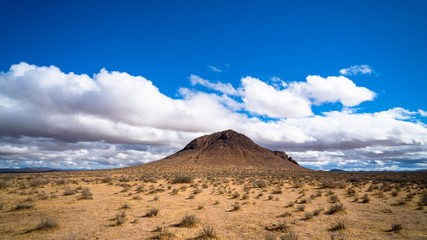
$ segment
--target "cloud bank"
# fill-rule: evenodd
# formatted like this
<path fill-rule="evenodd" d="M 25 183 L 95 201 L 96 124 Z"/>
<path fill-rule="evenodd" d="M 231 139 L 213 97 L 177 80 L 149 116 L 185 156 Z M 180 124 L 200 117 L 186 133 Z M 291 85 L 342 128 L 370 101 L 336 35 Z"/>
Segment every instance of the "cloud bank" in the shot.
<path fill-rule="evenodd" d="M 427 150 L 427 127 L 418 119 L 426 115 L 424 110 L 411 111 L 399 108 L 373 113 L 360 113 L 348 107 L 358 106 L 362 102 L 375 100 L 375 93 L 366 88 L 358 86 L 345 76 L 333 77 L 308 76 L 304 82 L 281 83 L 273 86 L 257 78 L 243 77 L 237 89 L 229 83 L 212 82 L 195 75 L 189 77 L 192 86 L 198 85 L 210 89 L 213 93 L 186 88 L 179 89 L 179 97 L 173 98 L 165 95 L 149 80 L 140 76 L 134 76 L 121 72 L 110 72 L 104 69 L 92 76 L 83 74 L 65 73 L 55 66 L 41 67 L 24 63 L 12 65 L 9 71 L 0 73 L 0 167 L 45 167 L 75 169 L 92 169 L 131 166 L 159 159 L 178 150 L 191 140 L 201 135 L 232 128 L 245 134 L 259 144 L 268 148 L 287 151 L 304 166 L 320 169 L 339 168 L 358 170 L 401 170 L 426 168 Z M 312 106 L 331 102 L 341 104 L 344 110 L 326 112 L 320 115 L 314 115 Z"/>

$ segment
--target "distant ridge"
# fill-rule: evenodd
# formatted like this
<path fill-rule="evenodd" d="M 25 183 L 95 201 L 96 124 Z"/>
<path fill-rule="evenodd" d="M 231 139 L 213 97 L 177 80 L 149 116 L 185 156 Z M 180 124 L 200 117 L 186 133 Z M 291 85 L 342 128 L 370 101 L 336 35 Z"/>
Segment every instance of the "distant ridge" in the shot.
<path fill-rule="evenodd" d="M 40 168 L 18 168 L 14 169 L 10 168 L 12 169 L 0 169 L 0 173 L 39 173 L 48 172 L 52 172 L 61 171 L 59 170 L 54 169 Z"/>
<path fill-rule="evenodd" d="M 186 166 L 191 167 L 199 166 L 203 167 L 220 168 L 257 168 L 276 169 L 309 170 L 301 166 L 283 151 L 272 151 L 258 145 L 246 136 L 233 130 L 225 130 L 227 131 L 217 132 L 212 134 L 199 137 L 193 140 L 189 143 L 181 150 L 163 159 L 143 165 L 155 167 L 182 167 Z"/>

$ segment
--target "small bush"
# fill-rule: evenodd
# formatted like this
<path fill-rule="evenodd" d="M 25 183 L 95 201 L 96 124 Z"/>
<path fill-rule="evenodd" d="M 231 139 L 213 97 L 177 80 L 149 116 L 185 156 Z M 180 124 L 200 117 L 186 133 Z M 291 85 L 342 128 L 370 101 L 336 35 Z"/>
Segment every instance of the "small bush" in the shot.
<path fill-rule="evenodd" d="M 235 199 L 240 197 L 240 193 L 237 192 L 232 195 L 232 199 Z"/>
<path fill-rule="evenodd" d="M 401 224 L 392 224 L 391 229 L 390 231 L 396 233 L 401 231 L 402 229 L 403 231 L 403 225 Z"/>
<path fill-rule="evenodd" d="M 304 205 L 300 205 L 298 206 L 297 207 L 297 211 L 301 212 L 305 211 L 305 206 Z"/>
<path fill-rule="evenodd" d="M 298 240 L 298 236 L 292 231 L 287 232 L 289 233 L 280 236 L 280 240 Z"/>
<path fill-rule="evenodd" d="M 370 199 L 368 194 L 364 194 L 362 198 L 362 203 L 366 203 L 370 202 Z"/>
<path fill-rule="evenodd" d="M 214 239 L 218 238 L 218 236 L 215 229 L 212 225 L 206 224 L 203 227 L 202 231 L 198 238 L 201 239 Z"/>
<path fill-rule="evenodd" d="M 333 231 L 337 231 L 344 230 L 345 228 L 345 223 L 340 219 L 335 219 L 335 224 L 328 230 Z"/>
<path fill-rule="evenodd" d="M 343 204 L 334 204 L 330 206 L 328 212 L 327 210 L 326 214 L 331 215 L 344 210 L 344 208 Z"/>
<path fill-rule="evenodd" d="M 90 191 L 90 189 L 86 187 L 87 188 L 84 188 L 79 199 L 93 199 L 92 195 L 93 195 Z"/>
<path fill-rule="evenodd" d="M 181 221 L 179 225 L 181 227 L 185 227 L 189 228 L 190 227 L 194 227 L 198 225 L 199 221 L 197 217 L 195 215 L 191 214 L 187 214 Z"/>
<path fill-rule="evenodd" d="M 45 218 L 41 220 L 41 221 L 34 230 L 47 230 L 55 228 L 59 226 L 56 220 L 52 218 Z"/>
<path fill-rule="evenodd" d="M 241 207 L 239 203 L 240 202 L 234 202 L 236 203 L 231 206 L 233 207 L 231 211 L 237 211 L 241 209 Z"/>
<path fill-rule="evenodd" d="M 193 178 L 189 176 L 177 176 L 171 180 L 170 183 L 173 184 L 191 183 L 193 182 Z"/>
<path fill-rule="evenodd" d="M 305 214 L 305 218 L 304 216 L 303 220 L 307 220 L 306 221 L 311 219 L 314 215 L 313 213 L 307 212 Z"/>
<path fill-rule="evenodd" d="M 66 196 L 73 195 L 78 191 L 76 189 L 72 189 L 67 187 L 64 192 L 65 197 Z"/>
<path fill-rule="evenodd" d="M 130 205 L 126 202 L 122 204 L 121 205 L 121 209 L 129 209 L 130 207 Z"/>
<path fill-rule="evenodd" d="M 34 207 L 35 206 L 31 204 L 26 202 L 21 203 L 17 204 L 14 208 L 14 210 L 17 210 L 30 209 Z"/>
<path fill-rule="evenodd" d="M 121 225 L 125 223 L 126 213 L 124 212 L 120 213 L 122 214 L 117 214 L 115 220 L 115 222 L 116 226 L 117 226 Z"/>
<path fill-rule="evenodd" d="M 157 208 L 153 208 L 149 210 L 145 215 L 145 217 L 153 217 L 158 215 L 160 210 Z"/>

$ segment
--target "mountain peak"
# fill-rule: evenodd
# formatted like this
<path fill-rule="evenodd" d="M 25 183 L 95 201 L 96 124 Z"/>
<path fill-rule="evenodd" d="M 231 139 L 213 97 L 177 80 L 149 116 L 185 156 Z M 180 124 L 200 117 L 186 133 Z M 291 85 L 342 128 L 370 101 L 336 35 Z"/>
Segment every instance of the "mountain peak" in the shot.
<path fill-rule="evenodd" d="M 189 143 L 180 151 L 161 160 L 150 163 L 150 165 L 183 166 L 202 166 L 220 168 L 233 168 L 237 167 L 246 168 L 285 168 L 297 170 L 303 170 L 306 168 L 299 166 L 297 162 L 290 157 L 285 152 L 279 151 L 272 151 L 258 145 L 245 135 L 231 129 L 199 137 L 193 140 Z"/>

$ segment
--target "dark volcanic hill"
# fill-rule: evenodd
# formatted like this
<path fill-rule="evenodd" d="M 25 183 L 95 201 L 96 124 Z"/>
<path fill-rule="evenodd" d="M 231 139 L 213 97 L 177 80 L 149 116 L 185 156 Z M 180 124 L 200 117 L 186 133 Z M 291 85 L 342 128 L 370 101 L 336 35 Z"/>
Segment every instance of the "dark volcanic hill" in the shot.
<path fill-rule="evenodd" d="M 181 167 L 186 166 L 198 166 L 218 168 L 282 168 L 297 170 L 308 170 L 301 166 L 284 152 L 280 151 L 272 151 L 258 145 L 244 135 L 231 130 L 227 130 L 196 138 L 192 141 L 180 151 L 165 158 L 154 162 L 143 165 L 172 167 L 173 166 Z"/>

